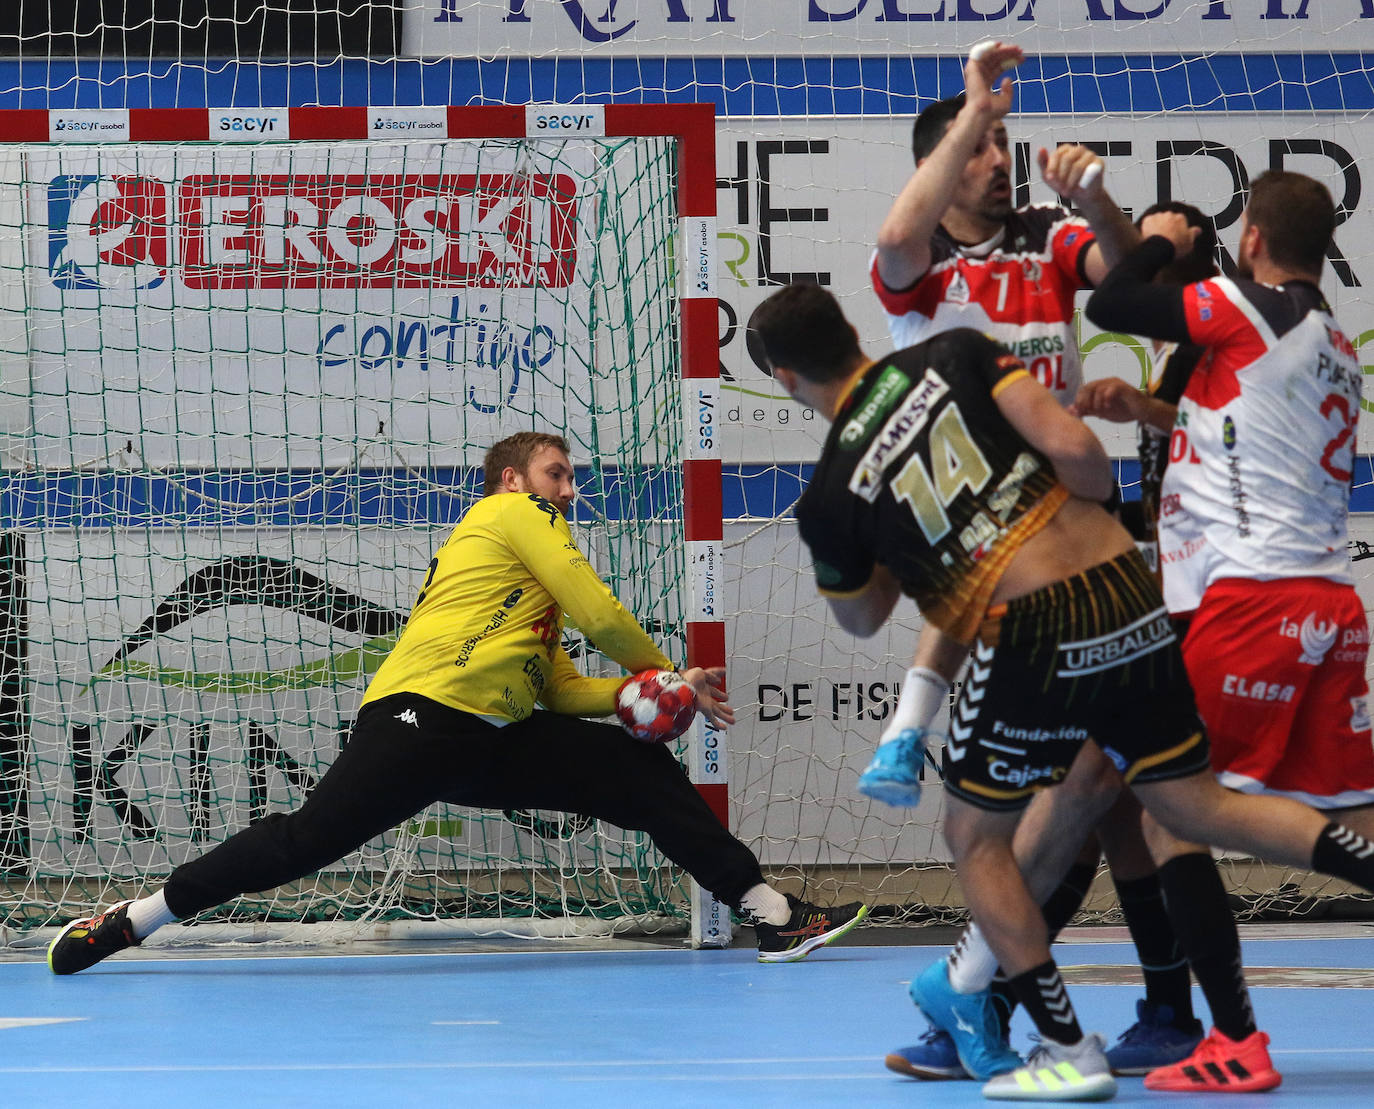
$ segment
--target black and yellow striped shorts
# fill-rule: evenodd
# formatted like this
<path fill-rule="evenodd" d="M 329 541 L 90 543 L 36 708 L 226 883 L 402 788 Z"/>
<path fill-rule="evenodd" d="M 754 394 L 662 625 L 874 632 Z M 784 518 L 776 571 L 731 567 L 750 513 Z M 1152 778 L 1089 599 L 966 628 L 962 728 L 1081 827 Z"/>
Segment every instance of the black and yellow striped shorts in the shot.
<path fill-rule="evenodd" d="M 953 712 L 943 762 L 946 789 L 977 807 L 999 811 L 1018 810 L 1037 791 L 1063 779 L 1083 742 L 1096 742 L 1129 781 L 1154 781 L 1185 776 L 1209 767 L 1208 745 L 1176 639 L 1157 582 L 1137 550 L 1132 550 L 1082 573 L 1013 600 L 989 613 L 974 644 L 968 671 Z"/>

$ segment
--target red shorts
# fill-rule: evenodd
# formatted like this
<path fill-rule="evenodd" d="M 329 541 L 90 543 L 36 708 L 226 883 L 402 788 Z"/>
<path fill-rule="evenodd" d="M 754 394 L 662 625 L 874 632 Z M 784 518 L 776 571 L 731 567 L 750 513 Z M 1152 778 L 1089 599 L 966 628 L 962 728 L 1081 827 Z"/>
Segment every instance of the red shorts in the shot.
<path fill-rule="evenodd" d="M 1278 793 L 1326 810 L 1374 803 L 1374 745 L 1367 705 L 1368 689 L 1365 672 L 1370 637 L 1362 602 L 1353 587 L 1315 578 L 1270 580 L 1224 579 L 1208 587 L 1194 616 L 1183 646 L 1185 663 L 1210 740 L 1212 764 L 1222 785 L 1242 791 Z"/>

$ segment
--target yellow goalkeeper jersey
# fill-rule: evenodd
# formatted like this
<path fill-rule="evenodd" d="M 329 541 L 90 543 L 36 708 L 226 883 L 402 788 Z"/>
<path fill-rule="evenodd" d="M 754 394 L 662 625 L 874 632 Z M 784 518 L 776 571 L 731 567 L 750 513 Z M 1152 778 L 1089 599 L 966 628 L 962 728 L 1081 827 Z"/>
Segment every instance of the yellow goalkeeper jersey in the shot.
<path fill-rule="evenodd" d="M 535 494 L 503 493 L 486 496 L 469 510 L 436 554 L 399 640 L 377 671 L 364 696 L 363 704 L 402 692 L 418 694 L 460 710 L 508 721 L 526 720 L 537 702 L 552 710 L 574 715 L 599 716 L 614 712 L 614 694 L 621 678 L 590 678 L 580 674 L 560 644 L 565 612 L 601 651 L 632 672 L 673 666 L 596 573 L 574 542 L 567 521 L 555 505 Z"/>

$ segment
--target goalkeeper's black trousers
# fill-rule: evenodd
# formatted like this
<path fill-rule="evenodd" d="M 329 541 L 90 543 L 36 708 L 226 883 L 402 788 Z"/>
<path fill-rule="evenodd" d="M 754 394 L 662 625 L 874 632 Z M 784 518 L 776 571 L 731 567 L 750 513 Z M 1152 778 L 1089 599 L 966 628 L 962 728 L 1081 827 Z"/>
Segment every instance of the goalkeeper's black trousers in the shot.
<path fill-rule="evenodd" d="M 618 726 L 538 710 L 527 720 L 501 727 L 417 695 L 399 694 L 364 706 L 344 750 L 297 811 L 272 814 L 172 872 L 164 888 L 168 909 L 182 920 L 245 893 L 269 890 L 328 866 L 437 801 L 494 810 L 549 810 L 595 817 L 625 829 L 645 832 L 665 855 L 724 903 L 737 907 L 744 892 L 763 880 L 756 856 L 724 828 L 665 745 L 636 742 Z"/>

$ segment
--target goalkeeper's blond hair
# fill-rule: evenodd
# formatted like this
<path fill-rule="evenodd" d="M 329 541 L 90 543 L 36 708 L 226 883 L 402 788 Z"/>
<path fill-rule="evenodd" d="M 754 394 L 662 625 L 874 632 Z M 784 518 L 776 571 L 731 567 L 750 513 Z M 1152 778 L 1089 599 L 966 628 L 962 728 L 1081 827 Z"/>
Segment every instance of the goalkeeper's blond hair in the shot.
<path fill-rule="evenodd" d="M 547 447 L 554 447 L 569 455 L 568 444 L 562 436 L 548 433 L 530 432 L 520 432 L 495 443 L 486 453 L 484 460 L 484 495 L 490 495 L 501 491 L 501 476 L 505 468 L 512 467 L 522 475 L 526 475 L 531 461 L 535 454 Z"/>

